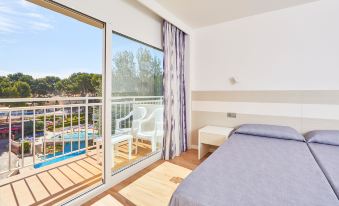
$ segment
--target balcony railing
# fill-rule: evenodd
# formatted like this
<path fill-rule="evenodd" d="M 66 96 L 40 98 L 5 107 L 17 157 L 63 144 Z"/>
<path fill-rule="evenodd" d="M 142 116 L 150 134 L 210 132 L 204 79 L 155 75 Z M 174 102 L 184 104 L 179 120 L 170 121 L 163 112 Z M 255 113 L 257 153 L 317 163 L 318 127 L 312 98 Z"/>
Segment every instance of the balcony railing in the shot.
<path fill-rule="evenodd" d="M 96 138 L 101 137 L 102 123 L 101 115 L 103 107 L 102 98 L 98 97 L 80 97 L 62 98 L 59 97 L 55 98 L 24 98 L 0 99 L 0 176 L 4 177 L 15 175 L 22 169 L 28 167 L 35 168 L 43 166 L 45 163 L 52 164 L 54 159 L 80 154 L 85 154 L 96 146 L 94 144 Z M 151 96 L 135 97 L 112 97 L 112 130 L 114 135 L 115 129 L 115 120 L 122 118 L 132 112 L 135 105 L 150 105 L 163 103 L 163 98 L 158 96 Z M 120 123 L 122 128 L 132 128 L 133 116 Z M 3 160 L 8 158 L 8 162 Z"/>

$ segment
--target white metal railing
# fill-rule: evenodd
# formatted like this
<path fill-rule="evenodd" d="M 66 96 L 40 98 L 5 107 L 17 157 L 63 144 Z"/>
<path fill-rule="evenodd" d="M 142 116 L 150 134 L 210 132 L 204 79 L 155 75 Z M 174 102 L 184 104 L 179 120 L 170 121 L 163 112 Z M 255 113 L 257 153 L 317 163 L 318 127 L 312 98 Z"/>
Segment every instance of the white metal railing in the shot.
<path fill-rule="evenodd" d="M 1 144 L 7 143 L 8 153 L 8 166 L 4 169 L 4 164 L 0 165 L 0 174 L 1 174 L 40 163 L 77 152 L 90 149 L 88 143 L 90 139 L 94 139 L 96 135 L 100 135 L 101 131 L 95 128 L 96 121 L 101 119 L 94 120 L 94 113 L 102 107 L 102 98 L 94 97 L 80 97 L 62 98 L 58 97 L 56 98 L 22 98 L 0 99 L 0 105 L 5 106 L 0 108 L 0 138 Z M 11 103 L 20 103 L 22 106 L 11 106 Z M 12 157 L 17 158 L 13 166 Z M 5 138 L 7 132 L 8 137 L 8 141 L 4 142 Z M 73 146 L 73 142 L 77 142 L 77 147 Z M 1 151 L 0 155 L 4 155 L 6 151 Z M 37 122 L 43 127 L 38 128 Z M 25 132 L 27 124 L 29 131 Z M 80 145 L 84 140 L 85 146 Z M 69 138 L 65 140 L 66 134 Z M 75 113 L 78 117 L 73 117 Z M 93 119 L 90 124 L 89 119 Z M 92 128 L 92 133 L 88 132 Z M 78 138 L 74 138 L 76 133 Z M 62 149 L 57 150 L 57 146 Z M 29 163 L 25 163 L 25 160 L 29 161 Z M 76 121 L 76 125 L 72 124 Z M 65 126 L 66 122 L 69 126 Z"/>
<path fill-rule="evenodd" d="M 102 127 L 101 116 L 103 98 L 99 97 L 58 97 L 54 98 L 22 98 L 0 99 L 0 144 L 8 144 L 8 167 L 4 168 L 0 164 L 0 174 L 39 164 L 60 157 L 79 152 L 86 152 L 94 147 L 93 140 L 101 136 Z M 112 125 L 114 126 L 114 120 L 122 117 L 131 112 L 135 104 L 163 104 L 163 96 L 127 96 L 125 97 L 112 97 Z M 123 122 L 123 128 L 130 128 L 132 124 L 132 117 Z M 7 106 L 13 103 L 26 104 L 18 106 Z M 16 158 L 15 165 L 13 165 L 12 157 Z M 6 153 L 0 151 L 0 157 Z M 31 125 L 31 127 L 26 128 L 27 125 Z M 4 142 L 7 138 L 9 140 Z"/>
<path fill-rule="evenodd" d="M 162 105 L 163 103 L 163 97 L 161 96 L 149 96 L 135 97 L 131 96 L 133 97 L 124 97 L 112 98 L 112 117 L 113 121 L 126 117 L 133 109 L 135 105 Z M 120 123 L 120 128 L 131 128 L 132 126 L 133 116 L 130 116 L 132 117 L 126 119 Z M 113 131 L 114 133 L 117 126 L 116 126 L 115 122 L 113 122 Z M 122 99 L 124 101 L 118 101 Z"/>

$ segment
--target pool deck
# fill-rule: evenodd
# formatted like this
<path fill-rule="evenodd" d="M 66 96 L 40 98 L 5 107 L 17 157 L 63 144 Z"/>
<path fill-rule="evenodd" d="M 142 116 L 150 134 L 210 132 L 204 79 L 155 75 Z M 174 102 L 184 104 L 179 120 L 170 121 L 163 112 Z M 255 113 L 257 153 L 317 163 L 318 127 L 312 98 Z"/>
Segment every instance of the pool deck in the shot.
<path fill-rule="evenodd" d="M 52 205 L 68 197 L 92 186 L 95 186 L 101 184 L 101 167 L 96 160 L 95 153 L 89 153 L 88 155 L 84 154 L 67 160 L 43 167 L 38 169 L 26 168 L 21 171 L 21 174 L 0 180 L 0 205 L 5 206 L 32 205 L 47 204 Z"/>

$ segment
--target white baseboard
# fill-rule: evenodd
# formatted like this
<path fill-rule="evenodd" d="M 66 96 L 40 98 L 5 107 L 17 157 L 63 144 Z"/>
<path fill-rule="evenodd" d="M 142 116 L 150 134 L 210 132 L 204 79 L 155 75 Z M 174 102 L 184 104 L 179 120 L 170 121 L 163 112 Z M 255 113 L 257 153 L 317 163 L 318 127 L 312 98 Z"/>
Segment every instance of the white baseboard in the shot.
<path fill-rule="evenodd" d="M 196 149 L 197 150 L 198 149 L 198 145 L 191 145 L 190 144 L 189 149 Z"/>

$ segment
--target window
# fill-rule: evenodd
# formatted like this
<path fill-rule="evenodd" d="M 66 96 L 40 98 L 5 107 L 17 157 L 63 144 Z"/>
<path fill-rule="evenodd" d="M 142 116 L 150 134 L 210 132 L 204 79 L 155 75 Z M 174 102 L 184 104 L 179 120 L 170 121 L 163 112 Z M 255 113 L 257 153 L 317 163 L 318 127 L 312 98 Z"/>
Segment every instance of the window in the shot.
<path fill-rule="evenodd" d="M 97 27 L 85 23 L 23 0 L 1 0 L 0 5 L 0 161 L 0 188 L 9 191 L 6 202 L 16 201 L 17 204 L 48 204 L 51 200 L 62 196 L 63 200 L 71 190 L 74 196 L 74 191 L 81 192 L 83 188 L 88 189 L 102 184 L 102 165 L 98 156 L 97 145 L 101 151 L 102 127 L 101 115 L 102 107 L 102 88 L 103 24 L 97 23 Z M 58 7 L 57 11 L 62 11 L 68 15 L 73 15 L 70 10 Z M 55 4 L 48 5 L 44 0 L 43 5 L 49 8 L 56 8 Z M 88 17 L 80 16 L 82 20 Z M 85 22 L 94 22 L 89 19 Z"/>
<path fill-rule="evenodd" d="M 112 71 L 112 127 L 113 157 L 113 171 L 121 168 L 124 166 L 129 165 L 153 153 L 159 152 L 162 143 L 163 129 L 163 86 L 162 82 L 163 76 L 163 52 L 159 50 L 116 33 L 113 33 L 112 42 L 112 61 L 113 66 Z"/>

